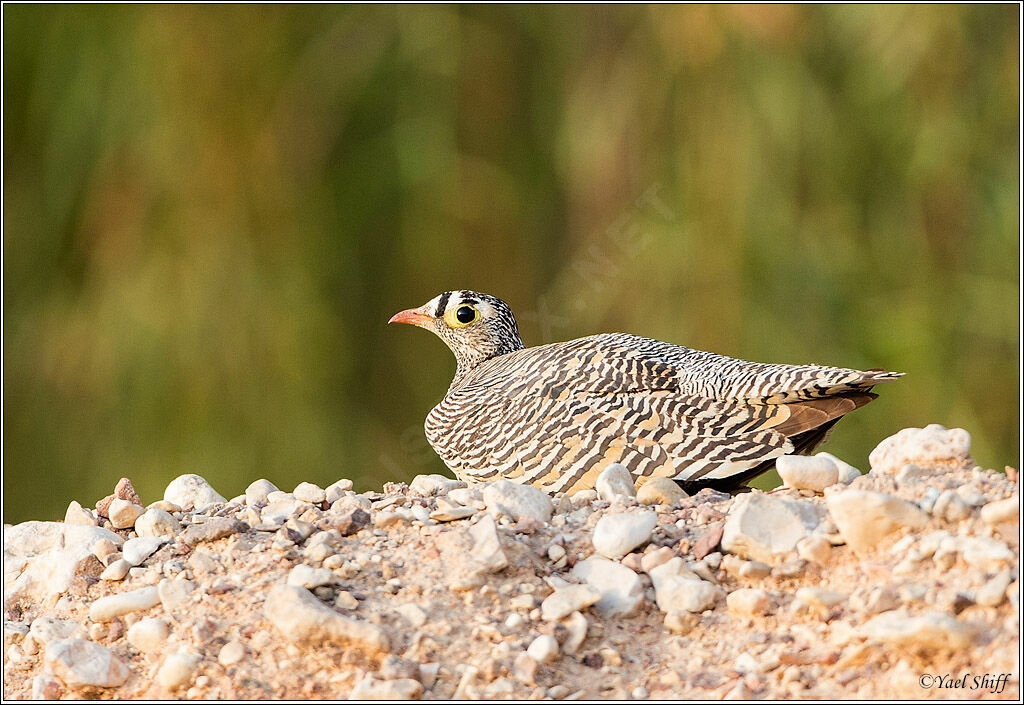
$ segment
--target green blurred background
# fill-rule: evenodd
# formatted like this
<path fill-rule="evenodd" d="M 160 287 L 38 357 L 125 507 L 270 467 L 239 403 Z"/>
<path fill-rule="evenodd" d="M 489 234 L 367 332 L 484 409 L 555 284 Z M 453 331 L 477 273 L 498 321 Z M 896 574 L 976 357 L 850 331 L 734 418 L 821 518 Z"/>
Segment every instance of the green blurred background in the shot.
<path fill-rule="evenodd" d="M 825 448 L 864 470 L 873 445 L 901 428 L 935 422 L 969 429 L 978 462 L 999 469 L 1019 457 L 1019 23 L 1017 6 L 548 6 L 3 6 L 4 22 L 4 519 L 59 518 L 71 498 L 91 506 L 126 475 L 150 503 L 177 474 L 198 472 L 229 498 L 261 476 L 284 488 L 351 477 L 361 490 L 445 468 L 422 439 L 422 419 L 447 388 L 454 366 L 449 350 L 426 332 L 385 324 L 390 315 L 455 287 L 497 294 L 513 305 L 528 345 L 618 329 L 753 360 L 897 369 L 909 375 L 842 423 Z"/>

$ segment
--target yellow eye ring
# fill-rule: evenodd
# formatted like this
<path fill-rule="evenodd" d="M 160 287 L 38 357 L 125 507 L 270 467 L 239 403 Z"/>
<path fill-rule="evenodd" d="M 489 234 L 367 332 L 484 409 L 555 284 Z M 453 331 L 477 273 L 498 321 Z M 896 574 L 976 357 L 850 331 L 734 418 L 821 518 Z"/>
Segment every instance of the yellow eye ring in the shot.
<path fill-rule="evenodd" d="M 445 315 L 445 320 L 448 325 L 453 328 L 461 328 L 469 325 L 479 320 L 481 316 L 480 311 L 475 307 L 468 304 L 462 304 L 449 310 Z"/>

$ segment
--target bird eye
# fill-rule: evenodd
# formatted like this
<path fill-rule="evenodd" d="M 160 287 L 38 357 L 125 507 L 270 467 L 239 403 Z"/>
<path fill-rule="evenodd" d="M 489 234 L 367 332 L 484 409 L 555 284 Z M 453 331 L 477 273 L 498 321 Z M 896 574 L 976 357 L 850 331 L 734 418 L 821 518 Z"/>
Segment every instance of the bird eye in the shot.
<path fill-rule="evenodd" d="M 480 311 L 469 304 L 465 304 L 457 307 L 453 312 L 448 313 L 449 324 L 453 327 L 457 328 L 466 326 L 474 322 L 480 318 Z"/>

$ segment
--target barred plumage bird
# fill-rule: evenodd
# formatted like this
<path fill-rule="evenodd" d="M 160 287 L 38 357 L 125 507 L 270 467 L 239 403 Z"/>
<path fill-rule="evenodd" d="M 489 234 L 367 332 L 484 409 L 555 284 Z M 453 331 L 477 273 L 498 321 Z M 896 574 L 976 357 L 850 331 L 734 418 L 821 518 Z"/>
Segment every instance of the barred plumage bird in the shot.
<path fill-rule="evenodd" d="M 754 363 L 623 333 L 601 334 L 570 341 L 524 348 L 511 308 L 497 297 L 471 291 L 447 291 L 420 307 L 395 314 L 388 323 L 408 323 L 433 331 L 455 354 L 457 370 L 446 395 L 426 418 L 425 433 L 432 447 L 457 477 L 468 482 L 503 478 L 569 494 L 593 487 L 597 477 L 612 461 L 622 463 L 640 484 L 653 477 L 672 477 L 689 492 L 704 487 L 732 490 L 771 468 L 781 454 L 808 454 L 824 442 L 839 417 L 873 400 L 872 385 L 897 379 L 901 373 L 818 366 Z"/>

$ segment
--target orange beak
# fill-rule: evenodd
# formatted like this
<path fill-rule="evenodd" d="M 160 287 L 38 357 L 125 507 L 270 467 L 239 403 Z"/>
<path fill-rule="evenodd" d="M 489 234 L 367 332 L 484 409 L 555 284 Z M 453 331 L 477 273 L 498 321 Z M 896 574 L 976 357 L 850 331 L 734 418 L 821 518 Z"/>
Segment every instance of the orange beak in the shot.
<path fill-rule="evenodd" d="M 388 323 L 403 323 L 423 327 L 434 319 L 432 317 L 418 309 L 410 309 L 399 312 L 389 319 Z"/>

